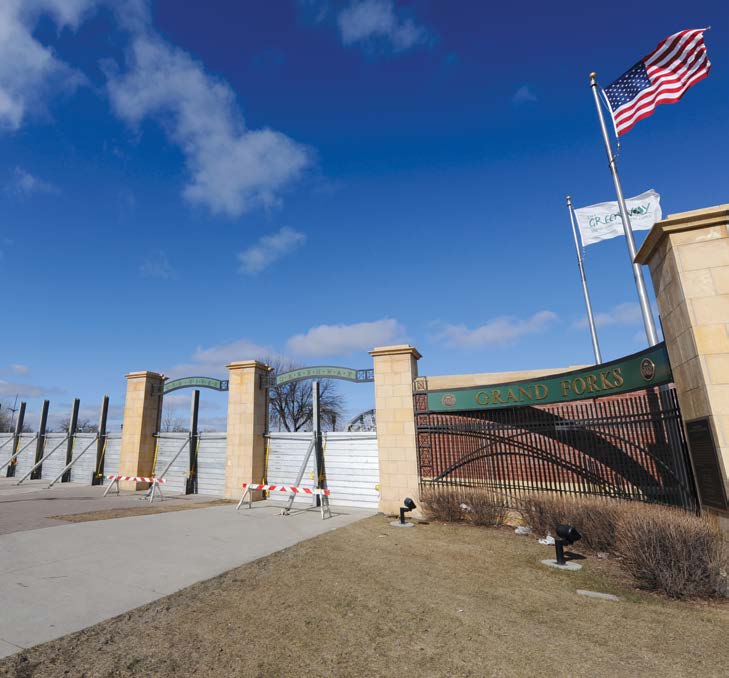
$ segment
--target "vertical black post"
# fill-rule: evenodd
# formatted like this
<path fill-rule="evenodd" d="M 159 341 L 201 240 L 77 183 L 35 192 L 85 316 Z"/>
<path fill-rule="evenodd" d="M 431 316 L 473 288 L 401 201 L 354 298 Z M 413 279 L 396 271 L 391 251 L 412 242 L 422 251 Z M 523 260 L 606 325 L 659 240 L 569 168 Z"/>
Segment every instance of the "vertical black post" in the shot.
<path fill-rule="evenodd" d="M 69 423 L 68 436 L 66 451 L 66 458 L 65 465 L 71 463 L 73 456 L 73 451 L 74 443 L 78 420 L 78 416 L 80 403 L 80 399 L 76 398 L 73 403 L 71 417 Z M 71 478 L 71 468 L 61 477 L 61 482 L 70 482 Z"/>
<path fill-rule="evenodd" d="M 318 381 L 312 381 L 312 427 L 315 443 L 314 449 L 315 455 L 315 462 L 314 467 L 315 478 L 314 487 L 319 488 L 324 487 L 324 465 L 322 444 L 321 423 L 320 398 L 320 385 Z M 321 499 L 317 494 L 315 497 L 315 506 L 321 505 Z"/>
<path fill-rule="evenodd" d="M 34 464 L 39 463 L 43 456 L 46 432 L 49 404 L 49 400 L 44 400 L 42 406 L 38 430 L 38 437 L 36 445 L 35 459 Z M 33 471 L 30 477 L 31 480 L 40 479 L 42 474 L 42 465 Z"/>
<path fill-rule="evenodd" d="M 96 462 L 92 474 L 91 485 L 99 485 L 103 484 L 105 450 L 107 435 L 107 421 L 109 401 L 109 396 L 105 395 L 102 400 L 101 408 L 98 427 L 98 434 L 96 456 Z"/>
<path fill-rule="evenodd" d="M 13 438 L 12 449 L 11 454 L 15 454 L 19 448 L 20 436 L 23 430 L 24 419 L 26 406 L 26 402 L 21 402 L 18 415 L 16 422 Z M 6 477 L 14 477 L 17 463 L 17 457 L 7 468 Z"/>
<path fill-rule="evenodd" d="M 198 425 L 198 416 L 200 391 L 196 389 L 192 392 L 191 406 L 189 456 L 189 472 L 186 484 L 186 494 L 196 494 L 198 490 L 198 471 L 197 454 L 199 442 Z"/>

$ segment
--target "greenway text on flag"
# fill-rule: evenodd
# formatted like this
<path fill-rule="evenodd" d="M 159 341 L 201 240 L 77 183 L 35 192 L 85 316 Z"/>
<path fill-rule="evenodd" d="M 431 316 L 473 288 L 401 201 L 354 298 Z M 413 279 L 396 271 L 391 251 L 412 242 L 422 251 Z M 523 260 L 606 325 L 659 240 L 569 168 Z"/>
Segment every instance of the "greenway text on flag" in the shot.
<path fill-rule="evenodd" d="M 657 105 L 667 103 L 676 103 L 690 87 L 708 75 L 711 68 L 703 38 L 706 28 L 681 31 L 663 40 L 654 51 L 647 55 L 616 80 L 605 88 L 604 92 L 609 103 L 617 135 L 625 134 L 639 121 L 653 113 Z"/>
<path fill-rule="evenodd" d="M 624 235 L 624 231 L 617 201 L 602 203 L 573 210 L 579 226 L 583 246 Z M 649 230 L 655 222 L 661 220 L 662 214 L 660 203 L 660 196 L 655 190 L 651 189 L 635 197 L 626 199 L 626 206 L 633 230 Z"/>

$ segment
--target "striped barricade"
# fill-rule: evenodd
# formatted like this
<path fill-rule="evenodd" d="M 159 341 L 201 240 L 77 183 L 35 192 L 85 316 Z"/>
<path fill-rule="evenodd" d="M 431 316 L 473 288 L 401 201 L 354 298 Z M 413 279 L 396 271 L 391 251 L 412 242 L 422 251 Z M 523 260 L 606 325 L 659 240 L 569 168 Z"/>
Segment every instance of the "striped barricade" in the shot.
<path fill-rule="evenodd" d="M 154 500 L 156 493 L 162 502 L 164 499 L 160 486 L 167 481 L 161 477 L 146 477 L 115 475 L 107 475 L 106 478 L 111 481 L 103 495 L 105 497 L 113 487 L 116 487 L 116 494 L 120 495 L 119 482 L 121 481 L 140 482 L 151 483 L 150 491 L 148 497 L 151 504 Z"/>
<path fill-rule="evenodd" d="M 251 495 L 252 491 L 266 491 L 272 493 L 280 493 L 294 496 L 298 494 L 313 496 L 321 496 L 321 508 L 322 518 L 331 517 L 331 512 L 329 502 L 330 490 L 322 488 L 312 488 L 283 485 L 258 484 L 242 483 L 242 487 L 244 491 L 243 495 L 236 508 L 238 511 L 248 495 L 248 506 L 252 509 L 252 500 Z M 281 515 L 288 515 L 288 510 L 284 510 Z"/>

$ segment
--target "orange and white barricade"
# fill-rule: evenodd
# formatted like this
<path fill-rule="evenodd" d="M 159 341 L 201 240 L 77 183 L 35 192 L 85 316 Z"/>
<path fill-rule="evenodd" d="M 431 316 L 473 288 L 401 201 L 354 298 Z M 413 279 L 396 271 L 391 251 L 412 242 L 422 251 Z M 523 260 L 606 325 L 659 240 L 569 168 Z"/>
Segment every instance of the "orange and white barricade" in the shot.
<path fill-rule="evenodd" d="M 321 496 L 321 504 L 320 504 L 322 519 L 328 517 L 332 517 L 329 501 L 330 489 L 298 487 L 296 486 L 283 485 L 256 484 L 242 483 L 244 491 L 243 495 L 236 508 L 238 511 L 248 496 L 248 507 L 252 508 L 252 499 L 251 495 L 252 491 L 266 491 L 270 493 L 275 493 L 288 494 L 290 499 L 292 499 L 299 494 L 306 496 Z M 282 511 L 282 515 L 288 515 L 289 509 L 287 508 Z"/>
<path fill-rule="evenodd" d="M 151 504 L 154 500 L 156 493 L 162 502 L 164 499 L 160 486 L 167 481 L 161 477 L 135 477 L 119 475 L 106 475 L 107 479 L 111 481 L 103 495 L 105 498 L 112 488 L 116 487 L 117 496 L 120 492 L 119 483 L 121 481 L 140 482 L 151 483 L 151 489 L 149 495 L 149 500 Z"/>

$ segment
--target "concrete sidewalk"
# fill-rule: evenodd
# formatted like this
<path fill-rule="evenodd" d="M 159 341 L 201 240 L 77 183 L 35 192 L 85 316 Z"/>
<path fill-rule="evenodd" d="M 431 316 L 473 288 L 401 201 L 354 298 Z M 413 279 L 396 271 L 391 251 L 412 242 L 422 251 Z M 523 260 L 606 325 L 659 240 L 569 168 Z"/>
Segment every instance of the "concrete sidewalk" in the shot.
<path fill-rule="evenodd" d="M 373 513 L 357 509 L 335 510 L 333 519 L 322 520 L 318 511 L 300 512 L 285 518 L 279 515 L 279 508 L 259 502 L 251 510 L 226 506 L 163 514 L 73 524 L 0 535 L 0 600 L 3 604 L 0 619 L 0 656 L 7 656 L 20 650 L 84 628 L 299 542 L 356 521 Z"/>
<path fill-rule="evenodd" d="M 18 487 L 16 478 L 0 478 L 0 535 L 14 532 L 38 529 L 46 527 L 68 525 L 67 521 L 56 519 L 51 516 L 85 513 L 102 510 L 130 508 L 148 506 L 144 492 L 123 492 L 118 496 L 112 491 L 107 497 L 103 497 L 105 487 L 84 485 L 72 483 L 60 483 L 47 490 L 48 480 L 28 480 Z M 165 505 L 187 505 L 212 501 L 218 498 L 201 495 L 177 495 L 165 494 Z"/>

